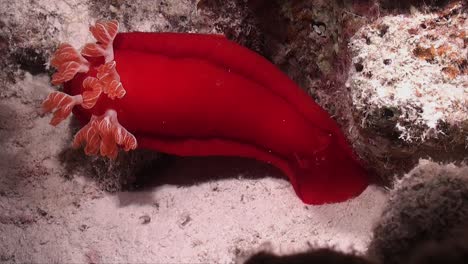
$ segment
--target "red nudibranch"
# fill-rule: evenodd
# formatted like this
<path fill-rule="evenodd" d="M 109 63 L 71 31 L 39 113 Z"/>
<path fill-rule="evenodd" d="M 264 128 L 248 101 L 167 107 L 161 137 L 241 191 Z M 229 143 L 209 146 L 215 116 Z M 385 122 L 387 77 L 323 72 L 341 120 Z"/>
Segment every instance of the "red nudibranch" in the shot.
<path fill-rule="evenodd" d="M 90 30 L 97 42 L 86 44 L 80 53 L 68 44 L 61 44 L 50 62 L 58 70 L 52 77 L 53 85 L 64 84 L 64 92 L 51 92 L 42 105 L 46 112 L 55 112 L 50 124 L 57 125 L 72 112 L 84 126 L 74 137 L 73 147 L 84 145 L 86 154 L 116 158 L 120 146 L 126 151 L 142 148 L 183 156 L 236 156 L 256 159 L 274 165 L 287 175 L 298 196 L 307 204 L 318 204 L 340 202 L 359 195 L 368 185 L 368 176 L 337 125 L 328 114 L 289 78 L 263 57 L 219 35 L 171 33 L 118 33 L 118 21 L 98 21 Z"/>

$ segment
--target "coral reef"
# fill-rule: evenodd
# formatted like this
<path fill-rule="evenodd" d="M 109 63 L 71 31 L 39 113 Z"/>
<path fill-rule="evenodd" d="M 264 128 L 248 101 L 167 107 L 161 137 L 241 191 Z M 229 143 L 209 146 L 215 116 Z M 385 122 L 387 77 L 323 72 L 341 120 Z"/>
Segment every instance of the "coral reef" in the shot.
<path fill-rule="evenodd" d="M 354 139 L 357 150 L 384 179 L 387 183 L 392 182 L 395 173 L 399 175 L 409 170 L 418 162 L 419 158 L 431 158 L 438 161 L 463 161 L 466 157 L 466 151 L 468 135 L 468 102 L 467 39 L 468 16 L 466 4 L 456 3 L 441 11 L 423 14 L 416 11 L 411 15 L 386 16 L 360 29 L 352 38 L 349 44 L 353 63 L 350 69 L 347 85 L 351 91 L 356 125 L 359 132 Z"/>
<path fill-rule="evenodd" d="M 452 164 L 442 165 L 426 160 L 422 160 L 419 165 L 398 182 L 391 194 L 381 219 L 374 228 L 373 239 L 369 247 L 369 255 L 383 264 L 391 264 L 406 263 L 413 253 L 425 243 L 432 241 L 441 241 L 453 238 L 454 232 L 466 225 L 468 218 L 468 166 L 458 167 Z M 424 255 L 424 251 L 419 254 Z"/>

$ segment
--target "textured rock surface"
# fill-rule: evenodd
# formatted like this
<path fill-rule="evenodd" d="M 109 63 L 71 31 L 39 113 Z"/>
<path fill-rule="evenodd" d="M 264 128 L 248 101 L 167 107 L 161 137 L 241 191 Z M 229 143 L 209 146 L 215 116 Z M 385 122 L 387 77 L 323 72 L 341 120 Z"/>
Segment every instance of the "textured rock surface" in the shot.
<path fill-rule="evenodd" d="M 455 244 L 457 236 L 464 235 L 456 232 L 463 227 L 467 226 L 468 214 L 468 166 L 458 167 L 452 164 L 448 165 L 442 165 L 426 160 L 422 160 L 419 165 L 398 182 L 390 194 L 389 200 L 383 211 L 381 219 L 374 228 L 373 239 L 369 247 L 369 255 L 384 264 L 394 264 L 407 263 L 413 252 L 426 242 L 452 240 Z"/>
<path fill-rule="evenodd" d="M 358 133 L 354 135 L 356 149 L 387 182 L 392 182 L 394 174 L 400 175 L 409 170 L 417 163 L 419 158 L 431 158 L 437 161 L 448 162 L 460 162 L 467 159 L 468 135 L 468 36 L 468 17 L 467 6 L 460 3 L 451 5 L 440 11 L 423 14 L 414 10 L 412 15 L 385 16 L 362 28 L 350 40 L 350 49 L 353 64 L 349 73 L 347 85 L 351 91 L 354 116 Z"/>

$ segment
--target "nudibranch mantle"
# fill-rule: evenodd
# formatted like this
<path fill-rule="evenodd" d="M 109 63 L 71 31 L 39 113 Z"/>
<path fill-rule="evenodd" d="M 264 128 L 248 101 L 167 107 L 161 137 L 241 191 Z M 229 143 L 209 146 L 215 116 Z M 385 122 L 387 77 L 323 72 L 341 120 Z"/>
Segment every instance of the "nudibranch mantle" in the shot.
<path fill-rule="evenodd" d="M 298 196 L 307 204 L 318 204 L 340 202 L 359 195 L 368 185 L 368 175 L 353 152 L 339 128 L 326 112 L 280 70 L 261 56 L 219 35 L 172 33 L 118 33 L 118 21 L 99 21 L 89 29 L 98 42 L 85 45 L 80 53 L 68 44 L 61 44 L 50 62 L 58 71 L 52 76 L 52 84 L 64 84 L 64 92 L 52 92 L 42 104 L 47 113 L 56 109 L 51 124 L 56 125 L 66 118 L 72 111 L 84 126 L 75 136 L 73 147 L 85 146 L 85 153 L 92 155 L 98 154 L 112 158 L 117 157 L 119 147 L 127 151 L 139 148 L 144 148 L 182 156 L 236 156 L 256 159 L 276 166 L 287 175 Z"/>

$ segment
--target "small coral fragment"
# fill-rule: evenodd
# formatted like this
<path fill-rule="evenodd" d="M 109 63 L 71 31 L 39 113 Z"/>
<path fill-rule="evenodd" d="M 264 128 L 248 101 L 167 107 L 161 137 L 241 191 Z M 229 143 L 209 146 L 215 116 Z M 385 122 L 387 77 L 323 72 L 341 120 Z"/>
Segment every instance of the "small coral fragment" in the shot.
<path fill-rule="evenodd" d="M 136 139 L 133 135 L 120 125 L 117 119 L 117 113 L 113 110 L 108 110 L 105 114 L 99 117 L 93 116 L 88 124 L 81 129 L 75 136 L 73 143 L 73 147 L 77 148 L 78 147 L 85 143 L 85 153 L 88 155 L 96 155 L 99 151 L 101 155 L 114 159 L 117 157 L 118 151 L 118 146 L 120 146 L 126 151 L 136 149 L 137 145 Z"/>
<path fill-rule="evenodd" d="M 97 41 L 97 43 L 92 43 L 86 44 L 82 51 L 81 50 L 82 55 L 90 57 L 97 57 L 104 56 L 106 62 L 112 61 L 114 57 L 112 43 L 114 39 L 118 32 L 119 26 L 118 21 L 114 20 L 109 21 L 98 21 L 94 26 L 90 26 L 90 30 L 94 37 Z"/>
<path fill-rule="evenodd" d="M 450 45 L 444 44 L 442 45 L 441 46 L 437 48 L 437 54 L 438 56 L 442 56 L 448 53 L 451 49 Z"/>
<path fill-rule="evenodd" d="M 468 75 L 468 60 L 466 59 L 462 59 L 457 62 L 457 63 L 461 73 L 462 74 Z"/>
<path fill-rule="evenodd" d="M 55 109 L 58 109 L 54 113 L 50 124 L 54 126 L 58 125 L 58 124 L 69 116 L 74 106 L 81 104 L 83 100 L 81 95 L 73 96 L 60 92 L 51 92 L 48 96 L 44 101 L 42 105 L 43 109 L 45 113 L 51 112 Z"/>
<path fill-rule="evenodd" d="M 442 67 L 442 72 L 446 74 L 450 79 L 453 79 L 457 77 L 460 73 L 460 71 L 456 68 L 452 66 L 448 66 L 443 68 Z"/>
<path fill-rule="evenodd" d="M 436 53 L 436 49 L 432 46 L 429 48 L 424 48 L 420 46 L 418 46 L 413 50 L 413 54 L 417 57 L 425 60 L 430 61 L 434 60 Z"/>
<path fill-rule="evenodd" d="M 89 62 L 79 54 L 77 50 L 73 48 L 70 44 L 65 44 L 60 45 L 57 50 L 54 54 L 51 60 L 51 65 L 58 70 L 52 77 L 52 85 L 58 85 L 68 81 L 72 79 L 79 72 L 87 72 L 89 69 Z"/>

